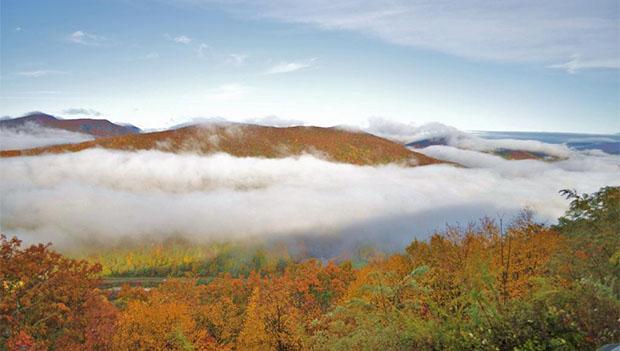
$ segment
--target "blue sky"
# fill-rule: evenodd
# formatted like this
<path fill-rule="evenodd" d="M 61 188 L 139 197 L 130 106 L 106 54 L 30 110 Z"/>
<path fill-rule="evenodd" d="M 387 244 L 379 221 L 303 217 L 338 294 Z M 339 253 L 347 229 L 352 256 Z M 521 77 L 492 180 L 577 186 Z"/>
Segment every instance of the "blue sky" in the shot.
<path fill-rule="evenodd" d="M 468 130 L 504 130 L 615 133 L 620 131 L 620 9 L 617 1 L 488 1 L 326 1 L 322 0 L 228 1 L 172 0 L 42 1 L 2 0 L 1 11 L 1 78 L 0 115 L 18 116 L 34 109 L 66 117 L 97 117 L 132 123 L 143 128 L 161 128 L 199 117 L 220 117 L 235 120 L 273 116 L 320 125 L 350 124 L 363 126 L 371 116 L 419 125 L 433 120 Z"/>

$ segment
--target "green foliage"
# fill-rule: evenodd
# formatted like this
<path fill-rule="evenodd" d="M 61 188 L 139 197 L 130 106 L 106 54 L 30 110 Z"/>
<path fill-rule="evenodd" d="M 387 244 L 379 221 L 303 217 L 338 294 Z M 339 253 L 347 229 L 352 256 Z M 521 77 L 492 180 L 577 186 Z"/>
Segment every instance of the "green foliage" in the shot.
<path fill-rule="evenodd" d="M 367 302 L 361 299 L 355 299 L 342 306 L 338 307 L 333 311 L 327 314 L 320 323 L 319 330 L 310 339 L 311 350 L 397 350 L 428 349 L 432 341 L 431 336 L 434 325 L 433 321 L 420 319 L 414 310 L 399 309 L 394 307 L 387 308 Z"/>
<path fill-rule="evenodd" d="M 610 186 L 602 188 L 598 191 L 592 194 L 578 194 L 576 190 L 563 189 L 559 192 L 571 201 L 569 209 L 564 216 L 560 217 L 559 222 L 559 227 L 577 226 L 584 224 L 594 225 L 599 227 L 604 226 L 611 225 L 616 231 L 620 230 L 620 187 L 613 187 Z"/>
<path fill-rule="evenodd" d="M 575 328 L 584 339 L 588 346 L 600 345 L 620 341 L 620 329 L 618 325 L 620 318 L 620 301 L 609 287 L 598 282 L 586 279 L 579 280 L 570 282 L 570 285 L 560 288 L 556 287 L 549 291 L 543 288 L 538 292 L 536 300 L 554 308 L 560 313 L 564 322 Z"/>
<path fill-rule="evenodd" d="M 229 243 L 214 243 L 198 245 L 180 240 L 175 240 L 157 244 L 149 244 L 141 246 L 116 247 L 108 249 L 103 249 L 93 254 L 84 257 L 88 260 L 102 265 L 102 276 L 109 277 L 182 277 L 189 276 L 214 277 L 222 273 L 230 273 L 233 277 L 248 276 L 251 271 L 264 272 L 283 271 L 291 261 L 288 253 L 274 252 L 269 252 L 262 248 Z"/>
<path fill-rule="evenodd" d="M 566 277 L 572 280 L 585 279 L 594 280 L 611 288 L 619 299 L 620 297 L 620 237 L 620 187 L 605 187 L 594 193 L 578 195 L 575 190 L 563 190 L 561 193 L 571 200 L 570 207 L 564 216 L 559 219 L 558 224 L 555 228 L 568 238 L 568 248 L 561 260 L 562 264 L 569 268 L 562 272 Z"/>
<path fill-rule="evenodd" d="M 427 272 L 430 267 L 420 266 L 401 276 L 396 272 L 377 269 L 370 272 L 365 279 L 366 284 L 361 285 L 357 290 L 356 296 L 326 315 L 316 326 L 318 332 L 311 337 L 310 342 L 314 350 L 400 350 L 423 349 L 428 348 L 431 344 L 431 332 L 434 322 L 423 317 L 428 308 L 419 297 L 426 294 L 427 290 L 419 285 L 417 280 Z"/>
<path fill-rule="evenodd" d="M 498 350 L 572 350 L 584 348 L 583 338 L 579 331 L 574 323 L 567 323 L 564 318 L 565 312 L 557 309 L 553 306 L 549 306 L 542 301 L 515 301 L 503 306 L 501 310 L 488 311 L 483 311 L 487 318 L 473 319 L 460 325 L 460 333 L 451 335 L 443 340 L 439 335 L 440 346 L 450 349 Z M 494 306 L 483 306 L 486 308 L 492 310 Z"/>
<path fill-rule="evenodd" d="M 175 331 L 169 335 L 167 342 L 167 348 L 176 350 L 189 351 L 194 351 L 195 349 L 194 345 L 188 339 L 181 330 L 175 328 Z"/>

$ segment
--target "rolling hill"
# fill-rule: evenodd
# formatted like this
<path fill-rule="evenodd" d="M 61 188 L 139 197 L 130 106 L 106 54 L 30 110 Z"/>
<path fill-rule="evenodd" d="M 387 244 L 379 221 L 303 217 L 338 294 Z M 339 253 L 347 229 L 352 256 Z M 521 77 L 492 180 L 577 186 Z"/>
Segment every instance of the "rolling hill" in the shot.
<path fill-rule="evenodd" d="M 75 152 L 96 147 L 117 150 L 157 150 L 177 153 L 194 152 L 200 154 L 223 152 L 239 157 L 254 157 L 277 158 L 308 153 L 337 162 L 361 165 L 371 165 L 397 163 L 414 166 L 441 163 L 443 162 L 410 150 L 403 145 L 367 133 L 350 131 L 334 128 L 308 127 L 292 127 L 282 128 L 245 124 L 215 124 L 213 125 L 190 126 L 177 129 L 157 132 L 125 135 L 105 138 L 74 144 L 57 145 L 24 150 L 12 150 L 0 152 L 0 156 L 7 157 L 37 155 L 49 153 Z"/>
<path fill-rule="evenodd" d="M 37 112 L 33 112 L 22 117 L 0 120 L 0 128 L 13 128 L 15 129 L 26 128 L 34 124 L 43 127 L 48 128 L 61 129 L 69 131 L 82 133 L 91 135 L 96 138 L 116 136 L 139 133 L 140 129 L 134 126 L 128 125 L 121 125 L 113 123 L 105 119 L 92 119 L 88 118 L 76 119 L 60 119 L 48 114 Z"/>

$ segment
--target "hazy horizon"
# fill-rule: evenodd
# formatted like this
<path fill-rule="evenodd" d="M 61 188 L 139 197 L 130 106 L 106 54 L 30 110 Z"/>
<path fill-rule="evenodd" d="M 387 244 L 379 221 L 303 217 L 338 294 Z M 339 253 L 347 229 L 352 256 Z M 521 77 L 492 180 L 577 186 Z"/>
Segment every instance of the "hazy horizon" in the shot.
<path fill-rule="evenodd" d="M 107 120 L 120 125 L 130 125 L 140 128 L 142 132 L 148 132 L 166 130 L 186 125 L 197 125 L 205 123 L 237 123 L 263 125 L 277 127 L 286 127 L 292 125 L 307 126 L 329 127 L 348 126 L 344 124 L 339 123 L 320 125 L 311 124 L 305 121 L 293 119 L 281 119 L 276 116 L 267 116 L 260 118 L 244 118 L 236 120 L 227 119 L 221 116 L 205 117 L 193 117 L 189 118 L 184 122 L 172 125 L 167 125 L 154 128 L 142 128 L 141 126 L 115 119 L 111 116 L 101 115 L 92 116 L 87 114 L 82 116 L 69 116 L 61 114 L 52 114 L 39 110 L 33 110 L 16 115 L 8 115 L 0 116 L 0 120 L 5 120 L 18 118 L 39 113 L 53 115 L 55 118 L 67 120 L 85 118 L 99 120 Z M 493 136 L 493 134 L 501 135 L 503 133 L 528 134 L 528 133 L 539 134 L 571 134 L 575 135 L 610 136 L 618 136 L 620 132 L 595 132 L 565 131 L 553 130 L 549 131 L 537 130 L 510 130 L 500 129 L 496 130 L 484 129 L 464 129 L 463 132 L 474 133 L 492 133 L 488 136 Z M 358 125 L 349 125 L 352 127 L 357 127 L 363 130 L 368 124 L 372 117 Z M 290 125 L 283 125 L 279 122 L 288 122 Z M 434 123 L 440 123 L 437 121 L 433 121 L 423 124 Z"/>

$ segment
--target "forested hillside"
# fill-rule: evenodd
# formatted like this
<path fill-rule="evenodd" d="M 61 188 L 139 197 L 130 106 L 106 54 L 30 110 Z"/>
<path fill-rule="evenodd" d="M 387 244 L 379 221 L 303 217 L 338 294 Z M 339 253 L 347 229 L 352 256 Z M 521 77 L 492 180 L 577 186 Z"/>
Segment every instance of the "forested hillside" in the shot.
<path fill-rule="evenodd" d="M 395 163 L 410 165 L 425 165 L 443 162 L 408 149 L 404 145 L 366 133 L 335 128 L 307 127 L 290 127 L 280 128 L 247 124 L 214 124 L 212 125 L 196 125 L 165 131 L 117 136 L 74 144 L 57 145 L 24 150 L 0 151 L 0 157 L 30 156 L 51 153 L 76 152 L 97 147 L 107 149 L 132 151 L 141 150 L 158 150 L 167 152 L 208 154 L 221 152 L 240 157 L 282 158 L 306 153 L 337 162 L 361 165 L 373 165 Z"/>
<path fill-rule="evenodd" d="M 486 218 L 467 226 L 450 226 L 425 241 L 413 241 L 403 253 L 366 255 L 364 259 L 323 262 L 313 259 L 297 259 L 284 248 L 276 252 L 214 244 L 210 251 L 186 248 L 178 243 L 140 250 L 131 248 L 114 254 L 87 256 L 87 260 L 75 260 L 55 252 L 45 243 L 24 248 L 18 239 L 2 236 L 0 254 L 0 350 L 446 350 L 589 350 L 620 340 L 620 187 L 606 187 L 591 195 L 563 191 L 571 206 L 553 227 L 537 223 L 527 211 L 507 224 Z M 110 277 L 146 276 L 168 278 L 152 288 L 124 285 L 120 289 L 108 288 L 101 280 Z"/>

